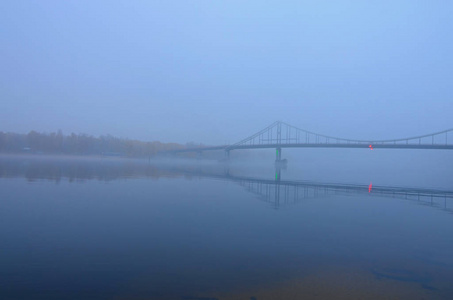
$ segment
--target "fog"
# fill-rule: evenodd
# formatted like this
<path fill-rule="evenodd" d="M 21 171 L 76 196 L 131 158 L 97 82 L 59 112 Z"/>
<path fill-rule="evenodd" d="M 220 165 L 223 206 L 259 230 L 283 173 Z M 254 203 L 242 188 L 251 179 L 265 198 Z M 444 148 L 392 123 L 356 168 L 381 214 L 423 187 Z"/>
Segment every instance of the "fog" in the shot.
<path fill-rule="evenodd" d="M 453 43 L 451 38 L 453 3 L 446 1 L 314 1 L 223 1 L 129 1 L 123 2 L 101 1 L 3 1 L 0 5 L 0 58 L 2 69 L 0 76 L 0 131 L 26 134 L 32 130 L 39 132 L 55 132 L 60 129 L 65 135 L 82 133 L 97 136 L 109 134 L 119 138 L 180 143 L 192 142 L 212 145 L 233 144 L 279 119 L 300 128 L 328 135 L 361 139 L 390 139 L 435 132 L 453 127 L 450 119 L 453 108 L 451 79 Z"/>
<path fill-rule="evenodd" d="M 453 299 L 453 181 L 453 57 L 453 1 L 361 1 L 355 0 L 319 1 L 195 1 L 17 0 L 0 2 L 0 241 L 0 299 L 176 299 L 261 300 L 288 299 Z"/>

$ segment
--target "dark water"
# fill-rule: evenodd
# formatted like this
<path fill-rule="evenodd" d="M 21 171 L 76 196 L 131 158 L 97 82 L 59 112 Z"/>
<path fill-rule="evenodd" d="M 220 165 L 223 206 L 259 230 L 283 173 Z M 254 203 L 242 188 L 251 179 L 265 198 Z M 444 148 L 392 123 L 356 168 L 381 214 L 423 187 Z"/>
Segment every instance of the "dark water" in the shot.
<path fill-rule="evenodd" d="M 422 163 L 418 168 L 393 163 L 391 171 L 379 167 L 385 158 L 376 163 L 368 177 L 365 168 L 347 163 L 343 166 L 314 164 L 309 161 L 277 171 L 271 163 L 260 165 L 222 164 L 214 162 L 153 163 L 100 159 L 57 159 L 21 157 L 2 157 L 0 161 L 0 299 L 321 299 L 333 295 L 340 299 L 453 299 L 453 178 L 447 162 L 431 168 L 429 163 Z"/>

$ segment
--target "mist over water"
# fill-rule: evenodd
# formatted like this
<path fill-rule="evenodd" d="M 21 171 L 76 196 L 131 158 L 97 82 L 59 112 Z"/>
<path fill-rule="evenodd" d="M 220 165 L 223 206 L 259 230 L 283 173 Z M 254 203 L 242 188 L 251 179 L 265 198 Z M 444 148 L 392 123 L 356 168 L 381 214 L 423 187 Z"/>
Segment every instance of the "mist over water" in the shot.
<path fill-rule="evenodd" d="M 8 299 L 193 299 L 269 299 L 282 298 L 286 299 L 340 297 L 379 299 L 392 296 L 408 299 L 421 295 L 429 299 L 448 299 L 452 296 L 453 260 L 449 254 L 453 249 L 453 239 L 449 233 L 453 220 L 453 188 L 443 177 L 451 178 L 451 168 L 441 168 L 422 173 L 421 166 L 412 166 L 393 153 L 365 164 L 353 163 L 343 154 L 343 162 L 308 152 L 293 157 L 285 169 L 276 169 L 271 161 L 245 163 L 233 160 L 229 163 L 201 160 L 139 160 L 20 156 L 0 158 L 1 238 L 4 243 L 0 257 L 0 294 Z M 402 178 L 389 175 L 404 166 L 412 170 Z M 355 156 L 363 163 L 370 160 L 367 152 Z M 431 158 L 433 163 L 447 162 L 439 155 Z M 390 157 L 394 163 L 387 166 L 385 159 Z"/>
<path fill-rule="evenodd" d="M 453 77 L 453 17 L 453 1 L 255 1 L 103 1 L 15 1 L 0 1 L 0 263 L 0 300 L 121 299 L 145 300 L 388 299 L 453 299 L 453 179 Z"/>

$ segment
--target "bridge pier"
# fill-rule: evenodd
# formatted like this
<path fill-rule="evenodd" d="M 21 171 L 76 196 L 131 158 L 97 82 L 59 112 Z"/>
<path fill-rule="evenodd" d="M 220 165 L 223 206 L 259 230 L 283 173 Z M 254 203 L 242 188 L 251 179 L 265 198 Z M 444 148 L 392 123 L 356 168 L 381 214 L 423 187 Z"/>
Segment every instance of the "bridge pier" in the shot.
<path fill-rule="evenodd" d="M 276 148 L 276 162 L 280 162 L 281 160 L 281 152 L 282 152 L 281 148 Z"/>
<path fill-rule="evenodd" d="M 276 158 L 275 163 L 276 167 L 282 168 L 280 167 L 286 168 L 287 163 L 287 159 L 282 159 L 282 149 L 283 148 L 280 147 L 276 148 Z"/>

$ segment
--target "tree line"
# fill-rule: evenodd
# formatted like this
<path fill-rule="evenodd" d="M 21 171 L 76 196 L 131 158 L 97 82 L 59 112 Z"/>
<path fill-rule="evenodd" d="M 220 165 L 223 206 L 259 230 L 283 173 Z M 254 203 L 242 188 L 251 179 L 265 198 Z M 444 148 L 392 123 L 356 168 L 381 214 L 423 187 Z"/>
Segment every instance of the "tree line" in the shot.
<path fill-rule="evenodd" d="M 183 145 L 175 143 L 148 142 L 114 137 L 110 135 L 105 135 L 97 137 L 85 134 L 77 134 L 73 133 L 64 136 L 60 129 L 58 132 L 46 133 L 40 133 L 35 131 L 31 131 L 27 134 L 10 133 L 0 132 L 0 152 L 5 153 L 63 154 L 70 155 L 95 155 L 116 156 L 139 157 L 146 157 L 157 153 L 161 151 L 172 150 L 184 148 Z"/>

